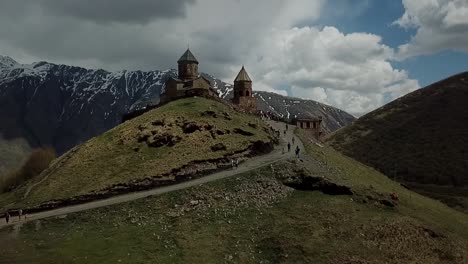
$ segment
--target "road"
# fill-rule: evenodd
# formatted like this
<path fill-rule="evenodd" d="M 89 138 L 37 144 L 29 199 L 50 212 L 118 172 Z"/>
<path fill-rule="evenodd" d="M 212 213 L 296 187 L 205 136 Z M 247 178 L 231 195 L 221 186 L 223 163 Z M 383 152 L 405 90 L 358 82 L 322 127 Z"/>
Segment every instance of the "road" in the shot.
<path fill-rule="evenodd" d="M 202 184 L 229 177 L 269 165 L 276 162 L 294 157 L 294 150 L 297 145 L 303 152 L 304 148 L 299 138 L 294 136 L 293 132 L 295 127 L 291 125 L 286 134 L 282 133 L 285 129 L 285 124 L 279 122 L 267 121 L 275 129 L 281 131 L 281 143 L 276 147 L 274 151 L 268 154 L 252 158 L 240 164 L 237 169 L 230 169 L 222 171 L 192 180 L 183 182 L 176 184 L 143 191 L 119 195 L 105 199 L 55 209 L 27 215 L 27 219 L 19 220 L 17 216 L 11 218 L 9 223 L 7 224 L 4 218 L 0 218 L 0 228 L 1 228 L 40 219 L 68 214 L 117 204 L 131 201 L 151 196 L 160 195 L 166 193 L 188 188 Z M 287 150 L 287 142 L 291 142 L 292 137 L 295 137 L 295 144 L 289 153 Z M 286 152 L 283 154 L 284 149 Z"/>

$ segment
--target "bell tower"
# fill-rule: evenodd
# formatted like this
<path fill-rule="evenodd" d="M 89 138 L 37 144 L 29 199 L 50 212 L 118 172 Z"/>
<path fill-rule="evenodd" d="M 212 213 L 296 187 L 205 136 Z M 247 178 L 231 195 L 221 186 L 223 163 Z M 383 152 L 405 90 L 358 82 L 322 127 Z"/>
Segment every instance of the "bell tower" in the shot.
<path fill-rule="evenodd" d="M 233 103 L 238 105 L 245 110 L 250 111 L 256 111 L 256 102 L 252 92 L 252 81 L 249 76 L 243 65 L 241 69 L 234 81 L 234 94 Z"/>
<path fill-rule="evenodd" d="M 188 48 L 186 51 L 180 58 L 177 62 L 178 64 L 178 73 L 179 79 L 184 81 L 188 80 L 192 80 L 197 78 L 199 74 L 198 71 L 198 64 L 200 64 Z"/>

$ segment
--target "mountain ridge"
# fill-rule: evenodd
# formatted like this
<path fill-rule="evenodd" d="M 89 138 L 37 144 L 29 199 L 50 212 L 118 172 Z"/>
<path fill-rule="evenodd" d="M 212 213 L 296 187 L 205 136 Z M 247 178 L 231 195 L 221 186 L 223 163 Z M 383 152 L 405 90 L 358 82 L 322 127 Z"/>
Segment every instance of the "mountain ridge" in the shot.
<path fill-rule="evenodd" d="M 46 62 L 37 62 L 30 64 L 20 64 L 10 57 L 0 56 L 0 125 L 0 140 L 10 141 L 16 138 L 24 138 L 32 148 L 36 147 L 53 146 L 56 150 L 60 154 L 81 143 L 118 125 L 121 121 L 122 115 L 142 107 L 148 104 L 157 104 L 166 80 L 177 75 L 177 71 L 173 69 L 149 71 L 122 71 L 112 72 L 101 69 L 92 70 L 80 67 L 55 64 Z M 306 112 L 320 114 L 325 118 L 324 131 L 331 132 L 353 121 L 354 117 L 341 110 L 312 101 L 303 100 L 300 105 L 293 108 L 297 112 Z M 287 116 L 285 110 L 280 107 L 284 99 L 279 95 L 262 97 L 271 99 L 262 100 L 259 104 L 261 110 L 281 109 L 276 111 L 278 115 Z M 229 99 L 232 95 L 233 84 L 228 84 L 207 74 L 202 74 L 208 77 L 212 84 L 219 92 L 220 98 Z M 1 163 L 0 168 L 6 168 L 10 165 Z M 266 92 L 256 91 L 256 95 L 262 95 Z M 0 169 L 0 176 L 7 171 Z"/>

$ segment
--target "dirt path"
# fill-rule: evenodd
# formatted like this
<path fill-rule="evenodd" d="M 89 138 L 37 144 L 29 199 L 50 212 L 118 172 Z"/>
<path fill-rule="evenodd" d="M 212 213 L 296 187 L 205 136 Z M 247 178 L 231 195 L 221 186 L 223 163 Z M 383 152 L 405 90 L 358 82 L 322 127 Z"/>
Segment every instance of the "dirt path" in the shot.
<path fill-rule="evenodd" d="M 7 226 L 26 223 L 25 222 L 82 211 L 90 209 L 113 205 L 151 196 L 158 195 L 174 191 L 183 189 L 236 175 L 268 165 L 283 160 L 296 157 L 294 151 L 297 145 L 301 149 L 301 154 L 304 148 L 302 142 L 293 133 L 295 126 L 290 126 L 286 134 L 283 133 L 285 127 L 284 123 L 269 121 L 268 123 L 275 129 L 281 131 L 281 144 L 276 147 L 274 151 L 266 155 L 255 157 L 245 162 L 241 163 L 237 169 L 229 169 L 192 180 L 176 184 L 139 192 L 129 193 L 91 202 L 45 211 L 27 215 L 27 220 L 23 219 L 19 221 L 17 216 L 11 218 L 7 225 L 4 218 L 0 218 L 0 228 Z M 291 151 L 287 153 L 287 141 L 292 143 L 292 137 L 295 137 L 295 145 L 291 147 Z M 284 149 L 286 152 L 283 154 Z"/>

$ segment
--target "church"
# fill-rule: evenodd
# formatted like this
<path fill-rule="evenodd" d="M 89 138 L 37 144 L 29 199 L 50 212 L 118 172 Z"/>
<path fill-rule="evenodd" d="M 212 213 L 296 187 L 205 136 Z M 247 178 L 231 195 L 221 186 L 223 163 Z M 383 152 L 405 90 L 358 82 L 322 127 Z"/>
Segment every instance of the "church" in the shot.
<path fill-rule="evenodd" d="M 181 58 L 177 61 L 178 65 L 178 78 L 170 77 L 165 84 L 165 91 L 162 95 L 160 101 L 162 103 L 175 100 L 180 98 L 196 96 L 209 97 L 217 96 L 217 92 L 213 88 L 209 80 L 199 75 L 198 70 L 198 61 L 189 49 L 180 57 Z"/>
<path fill-rule="evenodd" d="M 160 99 L 160 104 L 186 97 L 200 96 L 201 97 L 218 97 L 217 91 L 212 86 L 210 81 L 199 74 L 198 69 L 199 62 L 188 48 L 177 62 L 178 64 L 178 78 L 170 77 L 165 84 L 165 89 Z M 245 111 L 252 112 L 256 111 L 256 102 L 252 92 L 252 81 L 243 66 L 234 81 L 234 94 L 232 102 L 235 106 Z"/>

